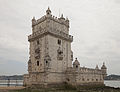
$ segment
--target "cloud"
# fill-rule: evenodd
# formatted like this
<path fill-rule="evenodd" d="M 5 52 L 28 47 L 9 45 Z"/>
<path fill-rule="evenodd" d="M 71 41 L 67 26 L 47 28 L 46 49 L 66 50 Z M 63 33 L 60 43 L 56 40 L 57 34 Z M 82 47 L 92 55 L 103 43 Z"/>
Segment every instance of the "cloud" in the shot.
<path fill-rule="evenodd" d="M 5 0 L 0 0 L 0 13 L 1 11 L 0 22 L 1 27 L 0 34 L 0 66 L 0 73 L 3 74 L 11 74 L 20 73 L 22 74 L 27 72 L 26 65 L 27 67 L 27 63 L 29 56 L 29 44 L 27 40 L 27 36 L 32 33 L 31 26 L 31 20 L 34 15 L 37 19 L 44 15 L 46 10 L 49 5 L 50 7 L 53 15 L 58 16 L 62 13 L 70 19 L 70 34 L 74 36 L 74 40 L 72 44 L 72 48 L 74 55 L 74 57 L 78 57 L 78 58 L 80 62 L 81 66 L 91 67 L 95 68 L 96 64 L 102 65 L 103 61 L 105 61 L 107 66 L 109 70 L 108 71 L 109 74 L 113 73 L 120 74 L 120 72 L 118 71 L 120 63 L 120 47 L 120 30 L 119 32 L 120 26 L 120 15 L 119 10 L 120 12 L 119 0 L 75 0 L 77 1 L 69 0 L 59 0 L 61 1 L 55 0 L 11 0 L 13 1 Z M 11 67 L 10 66 L 15 68 L 19 67 L 19 69 L 15 70 L 11 68 L 7 69 L 7 67 Z M 19 66 L 20 63 L 20 68 Z"/>

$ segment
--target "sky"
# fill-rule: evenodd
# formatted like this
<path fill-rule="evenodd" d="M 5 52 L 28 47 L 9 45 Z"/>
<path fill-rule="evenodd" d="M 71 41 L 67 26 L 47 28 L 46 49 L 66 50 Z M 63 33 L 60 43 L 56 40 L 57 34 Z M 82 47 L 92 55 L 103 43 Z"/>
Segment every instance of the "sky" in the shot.
<path fill-rule="evenodd" d="M 27 36 L 31 34 L 32 31 L 31 26 L 31 20 L 35 15 L 36 19 L 38 19 L 47 13 L 46 12 L 48 5 L 52 11 L 52 15 L 59 17 L 63 13 L 64 17 L 68 17 L 70 21 L 70 34 L 73 35 L 74 39 L 72 43 L 72 49 L 74 57 L 75 58 L 77 57 L 80 63 L 80 66 L 86 66 L 84 67 L 94 68 L 98 63 L 99 69 L 102 65 L 104 61 L 108 69 L 107 70 L 108 74 L 119 74 L 120 76 L 120 0 L 0 0 L 0 75 L 8 75 L 23 74 L 27 73 L 27 64 L 29 57 L 29 44 Z"/>

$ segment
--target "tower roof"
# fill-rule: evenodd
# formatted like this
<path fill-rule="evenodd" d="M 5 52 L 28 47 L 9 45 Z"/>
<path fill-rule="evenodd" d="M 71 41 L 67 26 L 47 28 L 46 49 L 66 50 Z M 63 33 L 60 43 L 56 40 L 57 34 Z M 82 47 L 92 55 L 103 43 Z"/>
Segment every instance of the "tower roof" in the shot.
<path fill-rule="evenodd" d="M 48 8 L 46 11 L 47 16 L 48 15 L 51 14 L 51 11 L 49 7 Z"/>
<path fill-rule="evenodd" d="M 80 65 L 79 61 L 77 59 L 76 57 L 76 59 L 73 63 L 73 65 Z"/>
<path fill-rule="evenodd" d="M 101 68 L 102 69 L 107 69 L 104 62 L 103 63 L 103 64 Z"/>

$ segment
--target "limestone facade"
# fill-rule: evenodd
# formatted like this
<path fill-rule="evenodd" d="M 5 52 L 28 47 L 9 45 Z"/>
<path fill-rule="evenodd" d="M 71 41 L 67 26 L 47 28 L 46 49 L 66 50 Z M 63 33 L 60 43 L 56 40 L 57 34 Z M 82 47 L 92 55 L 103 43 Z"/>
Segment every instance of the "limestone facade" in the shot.
<path fill-rule="evenodd" d="M 55 17 L 51 14 L 51 10 L 48 8 L 46 11 L 46 15 L 37 20 L 34 17 L 32 20 L 32 34 L 28 36 L 28 40 L 30 43 L 30 51 L 29 53 L 30 55 L 28 63 L 28 74 L 25 74 L 24 77 L 24 85 L 28 86 L 35 85 L 43 85 L 56 84 L 60 84 L 65 82 L 73 85 L 77 85 L 93 83 L 103 84 L 104 82 L 104 78 L 106 75 L 106 67 L 104 63 L 100 70 L 97 65 L 95 69 L 85 68 L 87 67 L 81 67 L 79 62 L 76 58 L 72 65 L 73 57 L 73 53 L 71 49 L 71 43 L 73 40 L 73 36 L 69 35 L 69 20 L 64 18 L 62 14 L 60 18 Z"/>

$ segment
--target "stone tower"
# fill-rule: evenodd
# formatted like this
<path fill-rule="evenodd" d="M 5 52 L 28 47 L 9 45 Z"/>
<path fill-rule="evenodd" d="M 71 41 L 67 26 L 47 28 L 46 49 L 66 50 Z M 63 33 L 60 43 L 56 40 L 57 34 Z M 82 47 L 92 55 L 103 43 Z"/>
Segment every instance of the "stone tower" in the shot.
<path fill-rule="evenodd" d="M 104 79 L 107 75 L 107 69 L 104 62 L 103 63 L 103 64 L 101 68 L 103 76 Z"/>
<path fill-rule="evenodd" d="M 46 14 L 44 16 L 37 20 L 33 16 L 32 23 L 32 34 L 28 36 L 28 40 L 30 44 L 30 51 L 29 53 L 30 55 L 28 63 L 28 74 L 25 74 L 24 77 L 24 85 L 28 86 L 37 85 L 43 86 L 47 86 L 51 85 L 51 84 L 56 86 L 57 84 L 60 85 L 66 83 L 74 85 L 84 85 L 89 84 L 87 85 L 94 84 L 98 84 L 103 85 L 104 83 L 104 78 L 107 74 L 107 69 L 104 63 L 100 70 L 97 65 L 95 69 L 90 68 L 82 67 L 77 59 L 72 63 L 73 59 L 73 53 L 71 49 L 71 43 L 73 40 L 73 36 L 69 35 L 69 22 L 68 18 L 64 18 L 62 13 L 61 18 L 54 17 L 52 14 L 50 9 L 49 8 L 46 10 Z"/>
<path fill-rule="evenodd" d="M 32 23 L 32 33 L 29 37 L 28 35 L 28 40 L 30 43 L 30 50 L 29 55 L 30 53 L 30 58 L 28 64 L 28 71 L 30 75 L 29 76 L 31 82 L 29 83 L 36 84 L 38 81 L 40 84 L 51 83 L 57 83 L 62 82 L 63 78 L 62 75 L 68 67 L 72 67 L 73 54 L 71 50 L 71 43 L 73 40 L 73 36 L 69 35 L 69 20 L 64 18 L 62 14 L 60 18 L 59 18 L 52 16 L 51 11 L 48 6 L 48 8 L 46 11 L 46 15 L 37 20 L 33 16 Z"/>

